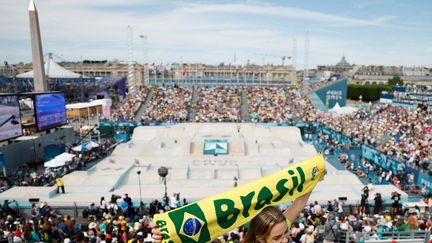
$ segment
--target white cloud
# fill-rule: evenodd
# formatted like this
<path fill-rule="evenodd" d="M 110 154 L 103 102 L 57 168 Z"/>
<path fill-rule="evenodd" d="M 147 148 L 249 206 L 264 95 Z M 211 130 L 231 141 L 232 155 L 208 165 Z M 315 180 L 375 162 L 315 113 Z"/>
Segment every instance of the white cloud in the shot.
<path fill-rule="evenodd" d="M 181 10 L 192 14 L 215 13 L 247 14 L 265 16 L 279 17 L 306 20 L 317 22 L 326 22 L 334 24 L 340 24 L 352 26 L 378 26 L 385 23 L 393 17 L 389 16 L 381 16 L 375 19 L 367 20 L 369 19 L 363 19 L 344 17 L 337 15 L 328 14 L 299 8 L 291 7 L 276 6 L 272 5 L 240 4 L 192 4 Z"/>
<path fill-rule="evenodd" d="M 275 55 L 291 55 L 293 38 L 298 39 L 298 65 L 302 66 L 304 30 L 310 26 L 315 27 L 315 32 L 311 32 L 311 66 L 317 64 L 331 64 L 337 62 L 342 54 L 346 52 L 348 59 L 350 53 L 364 61 L 364 55 L 378 50 L 358 48 L 366 45 L 354 37 L 342 34 L 345 30 L 357 28 L 386 28 L 394 17 L 385 15 L 370 19 L 363 18 L 347 17 L 287 6 L 280 6 L 272 4 L 260 4 L 251 1 L 240 4 L 213 4 L 172 2 L 168 3 L 152 0 L 143 1 L 139 0 L 116 0 L 96 1 L 80 0 L 68 1 L 47 0 L 36 2 L 38 10 L 45 52 L 54 52 L 69 60 L 76 60 L 80 58 L 109 59 L 127 60 L 127 25 L 133 25 L 134 31 L 135 60 L 142 60 L 142 41 L 137 37 L 141 34 L 149 36 L 149 57 L 152 62 L 170 62 L 179 61 L 182 56 L 184 61 L 214 63 L 232 61 L 233 53 L 237 51 L 237 58 L 245 63 L 248 59 L 261 64 L 262 59 L 253 53 L 267 53 Z M 31 57 L 29 35 L 27 1 L 3 0 L 7 2 L 0 10 L 0 23 L 0 43 L 22 42 L 27 44 L 18 50 L 11 50 L 5 45 L 0 45 L 0 51 L 4 57 L 13 61 L 30 61 Z M 145 11 L 155 6 L 159 9 L 154 11 Z M 337 26 L 340 28 L 325 28 L 329 26 Z M 280 60 L 271 60 L 276 63 Z M 374 52 L 369 55 L 375 56 Z"/>

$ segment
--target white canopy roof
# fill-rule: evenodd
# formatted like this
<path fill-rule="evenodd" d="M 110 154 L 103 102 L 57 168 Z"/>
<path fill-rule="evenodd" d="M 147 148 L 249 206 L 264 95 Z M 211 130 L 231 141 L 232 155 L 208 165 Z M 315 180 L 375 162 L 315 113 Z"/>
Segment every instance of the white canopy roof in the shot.
<path fill-rule="evenodd" d="M 52 159 L 51 160 L 44 163 L 44 167 L 54 168 L 57 167 L 64 166 L 66 163 L 67 162 L 72 160 L 75 156 L 74 154 L 70 154 L 70 153 L 65 152 L 61 154 Z"/>
<path fill-rule="evenodd" d="M 89 102 L 81 103 L 67 104 L 66 107 L 68 109 L 77 109 L 88 108 L 101 105 L 104 106 L 111 106 L 112 104 L 112 100 L 110 99 L 99 99 Z"/>
<path fill-rule="evenodd" d="M 338 103 L 336 103 L 336 104 L 333 108 L 329 110 L 329 113 L 336 116 L 347 115 L 355 113 L 358 109 L 357 107 L 349 106 L 340 107 Z"/>
<path fill-rule="evenodd" d="M 338 102 L 336 104 L 330 111 L 336 111 L 341 109 L 341 108 Z"/>
<path fill-rule="evenodd" d="M 65 165 L 66 161 L 62 160 L 59 160 L 55 158 L 49 161 L 44 163 L 44 167 L 53 168 L 63 166 Z"/>
<path fill-rule="evenodd" d="M 47 62 L 46 62 L 44 66 L 45 68 L 45 73 L 48 77 L 49 78 L 65 78 L 76 79 L 81 77 L 81 75 L 73 72 L 64 68 L 52 60 L 52 58 L 49 58 Z M 33 70 L 28 72 L 17 75 L 17 78 L 33 78 Z"/>

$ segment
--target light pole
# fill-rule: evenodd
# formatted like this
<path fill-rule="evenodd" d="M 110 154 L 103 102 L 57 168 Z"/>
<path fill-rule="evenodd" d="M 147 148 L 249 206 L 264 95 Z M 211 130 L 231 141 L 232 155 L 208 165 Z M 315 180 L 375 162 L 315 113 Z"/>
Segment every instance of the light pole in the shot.
<path fill-rule="evenodd" d="M 139 182 L 139 186 L 140 200 L 141 205 L 142 203 L 142 199 L 141 184 L 140 177 L 141 171 L 140 170 L 138 171 L 137 172 Z"/>
<path fill-rule="evenodd" d="M 149 81 L 149 76 L 148 59 L 148 47 L 147 49 L 148 40 L 147 36 L 143 35 L 139 35 L 141 36 L 139 37 L 143 39 L 143 51 L 144 55 L 143 72 L 143 82 L 145 86 Z"/>
<path fill-rule="evenodd" d="M 165 167 L 163 166 L 158 169 L 158 174 L 163 182 L 164 183 L 165 195 L 164 193 L 165 197 L 165 203 L 167 206 L 168 202 L 167 187 L 166 181 L 166 177 L 168 174 L 168 169 Z"/>
<path fill-rule="evenodd" d="M 14 65 L 16 64 L 12 65 L 13 75 L 13 87 L 14 85 L 13 90 L 16 94 L 17 93 L 20 91 L 19 86 L 16 79 L 17 71 L 16 65 Z"/>

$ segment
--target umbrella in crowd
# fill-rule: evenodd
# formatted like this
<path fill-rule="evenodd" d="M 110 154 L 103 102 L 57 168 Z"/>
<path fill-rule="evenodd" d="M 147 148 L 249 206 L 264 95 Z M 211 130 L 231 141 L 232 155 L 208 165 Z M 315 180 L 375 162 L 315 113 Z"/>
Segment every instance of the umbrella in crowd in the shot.
<path fill-rule="evenodd" d="M 72 150 L 78 152 L 84 152 L 92 150 L 94 148 L 95 148 L 99 147 L 99 144 L 95 142 L 91 141 L 89 142 L 87 142 L 77 146 L 73 147 Z"/>

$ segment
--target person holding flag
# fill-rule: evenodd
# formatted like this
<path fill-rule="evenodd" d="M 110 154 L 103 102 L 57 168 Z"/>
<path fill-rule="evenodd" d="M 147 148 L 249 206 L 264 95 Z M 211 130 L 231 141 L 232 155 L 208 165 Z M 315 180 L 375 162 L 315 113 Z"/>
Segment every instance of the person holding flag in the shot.
<path fill-rule="evenodd" d="M 232 189 L 228 191 L 187 205 L 178 209 L 154 216 L 154 223 L 152 231 L 154 241 L 167 243 L 182 242 L 208 242 L 246 223 L 251 222 L 250 233 L 246 235 L 247 242 L 288 242 L 287 232 L 292 222 L 296 220 L 306 205 L 311 193 L 318 183 L 324 179 L 325 171 L 325 160 L 321 154 L 295 164 L 280 171 L 266 176 L 260 179 Z M 294 202 L 283 213 L 274 206 L 292 200 Z"/>
<path fill-rule="evenodd" d="M 246 235 L 244 242 L 250 243 L 255 242 L 289 242 L 289 231 L 291 227 L 291 223 L 295 221 L 298 217 L 306 205 L 308 201 L 309 197 L 311 193 L 310 192 L 298 198 L 293 202 L 293 204 L 283 212 L 279 209 L 273 206 L 267 207 L 251 220 L 250 227 Z"/>

